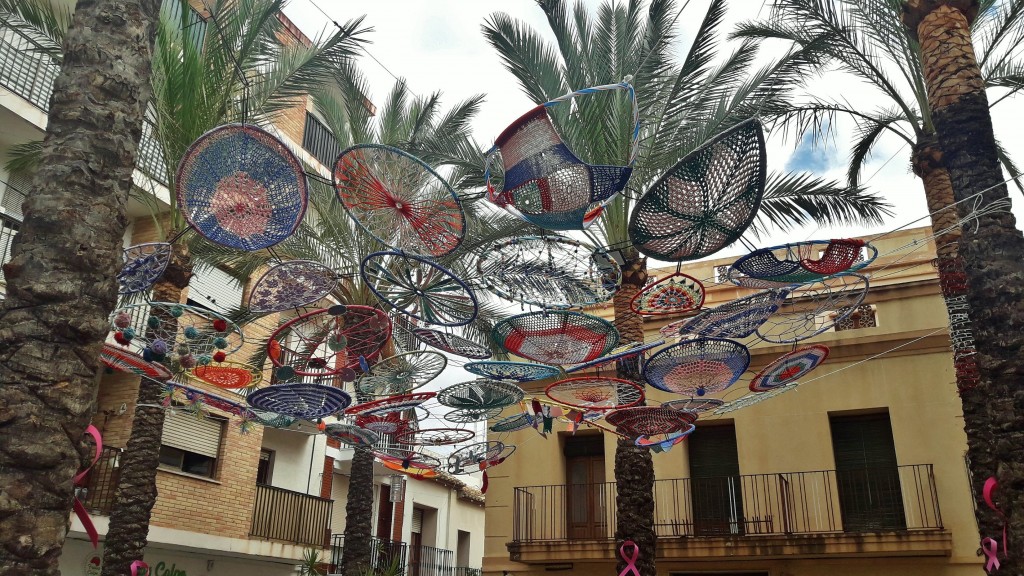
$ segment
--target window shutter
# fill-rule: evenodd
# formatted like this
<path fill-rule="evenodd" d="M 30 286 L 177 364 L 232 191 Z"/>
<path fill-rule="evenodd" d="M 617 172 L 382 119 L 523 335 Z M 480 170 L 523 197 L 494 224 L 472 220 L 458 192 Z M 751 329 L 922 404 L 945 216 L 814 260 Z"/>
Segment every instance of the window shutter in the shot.
<path fill-rule="evenodd" d="M 415 534 L 422 534 L 423 511 L 422 509 L 414 508 L 413 511 L 411 532 Z"/>
<path fill-rule="evenodd" d="M 204 268 L 195 273 L 190 282 L 189 299 L 201 305 L 217 312 L 223 312 L 229 309 L 240 307 L 242 300 L 242 289 L 238 281 L 222 270 L 215 268 Z"/>
<path fill-rule="evenodd" d="M 888 413 L 849 417 L 832 417 L 831 424 L 833 447 L 837 470 L 852 470 L 868 468 L 895 467 L 897 462 L 890 420 Z"/>
<path fill-rule="evenodd" d="M 709 478 L 735 476 L 739 474 L 738 453 L 734 425 L 718 425 L 716 426 L 699 426 L 687 441 L 690 464 L 690 478 Z"/>
<path fill-rule="evenodd" d="M 23 176 L 20 175 L 16 176 L 10 176 L 3 192 L 1 206 L 5 214 L 20 221 L 23 220 L 22 205 L 26 198 L 30 180 Z"/>
<path fill-rule="evenodd" d="M 161 444 L 217 459 L 223 428 L 222 420 L 211 418 L 198 419 L 192 415 L 179 412 L 168 411 L 165 416 Z"/>

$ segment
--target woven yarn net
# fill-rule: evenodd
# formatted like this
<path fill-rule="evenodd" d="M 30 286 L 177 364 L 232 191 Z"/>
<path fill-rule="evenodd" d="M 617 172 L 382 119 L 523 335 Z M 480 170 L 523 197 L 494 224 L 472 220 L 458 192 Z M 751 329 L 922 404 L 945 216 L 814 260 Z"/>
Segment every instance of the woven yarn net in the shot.
<path fill-rule="evenodd" d="M 437 468 L 441 465 L 441 461 L 436 457 L 398 446 L 389 447 L 385 446 L 380 446 L 373 450 L 375 456 L 382 460 L 400 463 L 402 468 L 407 469 L 433 469 Z"/>
<path fill-rule="evenodd" d="M 305 260 L 294 260 L 281 263 L 273 267 L 257 280 L 250 293 L 248 304 L 251 312 L 259 314 L 288 311 L 317 302 L 331 293 L 338 284 L 338 276 L 332 269 L 317 262 Z"/>
<path fill-rule="evenodd" d="M 280 326 L 271 336 L 267 343 L 268 356 L 275 367 L 288 367 L 296 376 L 329 376 L 341 374 L 346 368 L 353 369 L 360 366 L 360 356 L 371 362 L 390 337 L 392 324 L 385 313 L 372 307 L 351 305 L 318 310 L 297 317 Z"/>
<path fill-rule="evenodd" d="M 205 383 L 228 389 L 238 389 L 251 388 L 257 386 L 262 382 L 263 376 L 262 370 L 249 364 L 232 362 L 224 362 L 206 365 L 197 366 L 191 370 L 191 377 Z"/>
<path fill-rule="evenodd" d="M 540 105 L 524 115 L 503 131 L 494 143 L 503 164 L 504 178 L 502 190 L 491 198 L 495 203 L 513 212 L 528 222 L 550 230 L 580 230 L 588 226 L 601 215 L 605 203 L 625 187 L 632 172 L 632 167 L 597 165 L 590 165 L 579 159 L 564 143 L 555 129 L 545 106 Z"/>
<path fill-rule="evenodd" d="M 350 148 L 342 152 L 335 163 L 333 175 L 334 187 L 338 198 L 352 219 L 372 236 L 389 247 L 413 253 L 439 257 L 453 252 L 461 243 L 466 231 L 466 221 L 459 198 L 448 182 L 421 160 L 399 149 L 381 145 L 361 144 Z"/>
<path fill-rule="evenodd" d="M 519 362 L 491 361 L 480 361 L 464 364 L 463 369 L 468 372 L 490 380 L 520 382 L 526 382 L 556 377 L 561 372 L 558 368 L 542 364 Z"/>
<path fill-rule="evenodd" d="M 697 414 L 714 410 L 726 403 L 723 400 L 714 398 L 683 398 L 662 403 L 661 406 L 667 408 L 683 412 L 693 413 Z"/>
<path fill-rule="evenodd" d="M 443 326 L 461 326 L 469 323 L 476 317 L 478 309 L 477 300 L 471 289 L 448 269 L 423 258 L 398 252 L 377 252 L 368 255 L 362 262 L 361 275 L 364 281 L 377 297 L 404 314 L 431 324 Z"/>
<path fill-rule="evenodd" d="M 637 447 L 645 448 L 649 448 L 656 453 L 668 451 L 671 447 L 682 442 L 695 430 L 696 426 L 690 423 L 690 426 L 680 431 L 666 434 L 659 434 L 647 436 L 637 436 L 634 443 Z"/>
<path fill-rule="evenodd" d="M 485 410 L 493 408 L 502 408 L 517 403 L 523 399 L 524 395 L 523 390 L 514 384 L 483 379 L 478 379 L 472 381 L 456 384 L 440 390 L 437 395 L 437 402 L 441 405 L 457 409 L 472 410 Z"/>
<path fill-rule="evenodd" d="M 759 121 L 751 119 L 737 125 L 689 154 L 653 185 L 638 201 L 630 218 L 628 229 L 630 240 L 640 252 L 652 258 L 674 262 L 699 259 L 710 255 L 738 240 L 753 220 L 760 205 L 766 180 L 766 153 L 763 132 Z"/>
<path fill-rule="evenodd" d="M 645 398 L 642 386 L 628 380 L 596 376 L 585 376 L 560 381 L 551 384 L 544 390 L 548 398 L 560 404 L 588 411 L 605 411 L 633 406 L 642 402 Z"/>
<path fill-rule="evenodd" d="M 476 435 L 472 430 L 446 427 L 444 428 L 427 428 L 415 430 L 409 429 L 395 436 L 395 440 L 402 444 L 416 446 L 440 446 L 457 444 L 468 441 Z"/>
<path fill-rule="evenodd" d="M 607 354 L 590 361 L 565 367 L 565 373 L 573 373 L 592 368 L 599 368 L 615 362 L 619 363 L 618 367 L 631 373 L 635 368 L 638 372 L 640 357 L 647 352 L 664 344 L 664 339 L 648 343 L 630 343 L 615 348 Z"/>
<path fill-rule="evenodd" d="M 189 224 L 208 240 L 237 250 L 254 251 L 270 247 L 284 240 L 294 232 L 304 215 L 307 204 L 307 182 L 302 164 L 279 139 L 259 128 L 251 125 L 230 124 L 213 129 L 196 140 L 184 154 L 178 167 L 175 182 L 179 207 Z"/>
<path fill-rule="evenodd" d="M 441 374 L 447 365 L 447 358 L 442 354 L 430 351 L 415 351 L 400 354 L 380 361 L 372 367 L 372 373 L 364 375 L 356 382 L 356 388 L 360 393 L 372 396 L 389 396 L 406 394 L 425 385 Z"/>
<path fill-rule="evenodd" d="M 650 358 L 643 368 L 643 377 L 651 385 L 661 390 L 688 396 L 702 396 L 726 389 L 739 379 L 750 363 L 750 355 L 746 346 L 730 340 L 714 338 L 697 338 L 667 347 Z"/>
<path fill-rule="evenodd" d="M 478 260 L 478 272 L 491 291 L 502 298 L 551 309 L 583 307 L 608 301 L 618 289 L 621 281 L 621 272 L 618 265 L 606 252 L 594 250 L 572 239 L 556 236 L 515 238 L 492 245 Z"/>
<path fill-rule="evenodd" d="M 704 302 L 705 296 L 705 290 L 703 284 L 698 280 L 685 274 L 676 272 L 647 286 L 637 293 L 631 300 L 630 307 L 633 312 L 648 316 L 657 316 L 687 313 L 700 309 Z"/>
<path fill-rule="evenodd" d="M 161 382 L 171 379 L 172 373 L 164 366 L 158 363 L 146 361 L 142 356 L 108 343 L 105 343 L 101 351 L 100 360 L 106 366 L 114 370 L 139 375 Z"/>
<path fill-rule="evenodd" d="M 296 422 L 296 419 L 291 417 L 261 410 L 253 409 L 252 413 L 256 416 L 256 420 L 263 425 L 275 428 L 287 428 Z"/>
<path fill-rule="evenodd" d="M 480 471 L 486 469 L 493 462 L 500 458 L 505 450 L 506 445 L 499 441 L 486 441 L 465 446 L 453 452 L 448 458 L 448 472 L 455 475 L 466 474 Z"/>
<path fill-rule="evenodd" d="M 341 389 L 319 384 L 297 383 L 293 384 L 279 384 L 257 390 L 248 395 L 247 400 L 250 406 L 262 410 L 306 420 L 315 420 L 342 412 L 351 402 L 351 397 Z"/>
<path fill-rule="evenodd" d="M 533 425 L 533 419 L 526 413 L 521 412 L 502 418 L 489 427 L 489 431 L 497 433 L 510 433 L 528 428 Z"/>
<path fill-rule="evenodd" d="M 456 409 L 445 414 L 443 418 L 448 422 L 463 424 L 489 420 L 496 417 L 501 414 L 503 408 L 499 407 L 484 409 Z"/>
<path fill-rule="evenodd" d="M 124 264 L 121 270 L 117 275 L 119 286 L 119 294 L 132 294 L 147 291 L 163 275 L 171 259 L 172 253 L 171 244 L 164 242 L 154 242 L 135 245 L 124 249 Z"/>
<path fill-rule="evenodd" d="M 877 256 L 877 249 L 858 239 L 836 239 L 828 241 L 813 241 L 790 244 L 757 250 L 739 259 L 729 268 L 729 280 L 739 285 L 756 288 L 773 287 L 817 282 L 839 273 L 859 270 L 870 264 Z"/>
<path fill-rule="evenodd" d="M 446 352 L 471 359 L 486 359 L 491 357 L 492 353 L 488 348 L 458 335 L 431 329 L 418 328 L 413 330 L 414 336 L 428 345 Z"/>
<path fill-rule="evenodd" d="M 117 309 L 112 313 L 110 319 L 115 339 L 139 351 L 146 360 L 163 361 L 184 369 L 211 362 L 214 354 L 218 352 L 229 354 L 238 350 L 243 344 L 242 334 L 237 325 L 221 315 L 208 309 L 175 303 L 159 302 L 150 302 L 130 305 Z"/>
<path fill-rule="evenodd" d="M 778 310 L 789 293 L 787 289 L 781 288 L 759 292 L 749 296 L 730 301 L 717 307 L 703 310 L 680 327 L 679 334 L 691 334 L 710 337 L 743 338 L 751 335 Z"/>
<path fill-rule="evenodd" d="M 360 416 L 383 415 L 394 412 L 400 412 L 415 409 L 425 402 L 434 398 L 437 394 L 433 392 L 419 392 L 415 393 L 388 397 L 373 401 L 359 404 L 348 409 L 346 413 L 350 415 Z"/>
<path fill-rule="evenodd" d="M 610 322 L 598 317 L 576 312 L 558 311 L 548 311 L 522 314 L 502 320 L 492 330 L 492 340 L 508 352 L 532 361 L 556 365 L 574 364 L 590 361 L 607 353 L 619 343 L 619 333 Z"/>
<path fill-rule="evenodd" d="M 403 418 L 401 413 L 392 411 L 385 414 L 366 414 L 357 416 L 355 422 L 357 426 L 374 432 L 383 436 L 391 436 L 401 434 L 410 429 L 410 421 Z"/>
<path fill-rule="evenodd" d="M 792 292 L 777 312 L 757 328 L 757 334 L 764 340 L 775 343 L 795 343 L 825 332 L 850 315 L 862 304 L 869 288 L 868 278 L 857 274 L 847 273 L 826 278 L 822 281 Z"/>
<path fill-rule="evenodd" d="M 830 350 L 827 346 L 815 344 L 785 354 L 768 365 L 752 378 L 748 389 L 754 392 L 763 392 L 784 386 L 795 382 L 822 364 L 827 358 Z"/>
<path fill-rule="evenodd" d="M 725 414 L 754 405 L 784 393 L 795 389 L 799 384 L 797 381 L 789 384 L 763 392 L 751 392 L 742 397 L 727 403 L 715 410 L 712 414 L 719 415 Z"/>
<path fill-rule="evenodd" d="M 367 448 L 375 446 L 380 440 L 380 435 L 370 430 L 346 424 L 336 423 L 326 425 L 325 432 L 326 436 L 349 446 Z"/>
<path fill-rule="evenodd" d="M 608 424 L 615 427 L 619 433 L 632 438 L 640 436 L 652 436 L 660 434 L 669 434 L 686 430 L 697 420 L 696 415 L 657 406 L 639 406 L 616 410 L 608 413 L 605 419 Z"/>

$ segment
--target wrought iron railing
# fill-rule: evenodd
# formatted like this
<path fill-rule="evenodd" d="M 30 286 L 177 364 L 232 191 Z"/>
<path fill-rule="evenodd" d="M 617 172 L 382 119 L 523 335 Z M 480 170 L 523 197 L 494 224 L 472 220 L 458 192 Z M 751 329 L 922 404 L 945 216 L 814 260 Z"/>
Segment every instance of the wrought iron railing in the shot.
<path fill-rule="evenodd" d="M 279 540 L 321 547 L 326 547 L 329 542 L 333 500 L 257 483 L 254 507 L 254 511 L 250 535 L 263 538 Z"/>
<path fill-rule="evenodd" d="M 0 213 L 0 282 L 6 282 L 2 266 L 10 261 L 12 256 L 11 251 L 13 240 L 17 234 L 20 227 L 21 222 L 5 214 Z"/>
<path fill-rule="evenodd" d="M 883 532 L 939 529 L 943 528 L 932 465 L 923 464 L 841 471 L 831 470 L 722 477 L 657 480 L 654 491 L 656 532 L 660 538 L 682 537 Z M 615 483 L 517 487 L 514 494 L 513 542 L 537 542 L 613 539 L 616 525 Z"/>
<path fill-rule="evenodd" d="M 371 556 L 370 563 L 375 573 L 387 572 L 393 565 L 401 570 L 405 568 L 408 558 L 408 545 L 403 542 L 373 537 L 371 541 Z M 344 552 L 344 534 L 333 534 L 331 541 L 331 560 L 329 573 L 334 574 L 340 573 L 340 568 Z"/>
<path fill-rule="evenodd" d="M 48 110 L 49 101 L 54 82 L 59 72 L 59 67 L 43 52 L 40 44 L 19 30 L 0 26 L 0 85 L 23 98 L 44 112 Z"/>
<path fill-rule="evenodd" d="M 311 114 L 307 111 L 305 122 L 302 146 L 325 166 L 331 170 L 341 150 L 337 140 L 328 128 Z"/>
<path fill-rule="evenodd" d="M 482 576 L 482 569 L 462 566 L 457 566 L 454 570 L 454 576 Z"/>
<path fill-rule="evenodd" d="M 120 459 L 123 449 L 114 447 L 104 447 L 99 458 L 76 490 L 76 495 L 90 513 L 101 515 L 109 515 L 119 480 L 120 468 Z"/>
<path fill-rule="evenodd" d="M 406 576 L 453 576 L 455 567 L 454 562 L 454 551 L 426 546 L 411 546 L 409 552 L 409 569 Z"/>

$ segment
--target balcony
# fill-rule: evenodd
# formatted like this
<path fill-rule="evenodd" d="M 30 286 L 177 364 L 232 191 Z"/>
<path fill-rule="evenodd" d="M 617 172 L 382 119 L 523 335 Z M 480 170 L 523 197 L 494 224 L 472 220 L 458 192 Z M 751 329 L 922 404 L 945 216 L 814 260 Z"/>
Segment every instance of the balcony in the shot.
<path fill-rule="evenodd" d="M 657 480 L 654 485 L 655 529 L 659 538 L 658 555 L 669 559 L 704 558 L 716 555 L 763 557 L 800 554 L 822 556 L 850 554 L 946 555 L 952 546 L 950 536 L 943 528 L 931 464 L 846 471 L 829 470 L 705 478 Z M 512 559 L 523 563 L 599 559 L 612 552 L 616 520 L 615 483 L 518 487 L 514 490 L 513 541 L 508 544 Z"/>
<path fill-rule="evenodd" d="M 81 485 L 76 491 L 76 495 L 90 514 L 108 516 L 112 507 L 120 473 L 119 461 L 123 448 L 104 447 L 99 458 L 83 480 Z"/>
<path fill-rule="evenodd" d="M 408 546 L 404 542 L 382 539 L 374 537 L 371 541 L 371 566 L 375 573 L 382 573 L 395 564 L 400 568 L 404 568 L 407 562 L 408 554 Z M 344 534 L 333 534 L 331 541 L 331 560 L 329 574 L 339 574 L 344 551 Z"/>
<path fill-rule="evenodd" d="M 406 576 L 453 576 L 455 570 L 454 551 L 426 546 L 411 546 L 409 553 L 409 568 Z"/>
<path fill-rule="evenodd" d="M 326 547 L 329 542 L 333 500 L 257 483 L 255 498 L 253 519 L 250 532 L 251 536 L 319 547 Z"/>

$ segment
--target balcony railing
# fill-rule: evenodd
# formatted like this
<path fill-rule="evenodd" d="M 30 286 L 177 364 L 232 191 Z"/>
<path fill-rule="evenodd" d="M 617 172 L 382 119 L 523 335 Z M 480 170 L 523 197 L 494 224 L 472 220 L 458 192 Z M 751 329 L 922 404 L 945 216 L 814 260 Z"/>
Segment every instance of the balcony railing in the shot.
<path fill-rule="evenodd" d="M 408 546 L 404 542 L 382 539 L 374 537 L 371 541 L 371 566 L 375 573 L 384 572 L 394 564 L 401 569 L 405 568 L 408 557 Z M 330 574 L 340 573 L 340 568 L 344 552 L 344 534 L 333 534 L 331 541 L 331 555 Z"/>
<path fill-rule="evenodd" d="M 660 538 L 685 537 L 890 532 L 941 529 L 942 523 L 931 464 L 845 471 L 831 470 L 705 478 L 659 480 L 655 482 L 655 529 Z M 615 483 L 518 487 L 514 494 L 513 542 L 539 542 L 613 539 L 616 525 Z"/>
<path fill-rule="evenodd" d="M 90 513 L 100 515 L 109 515 L 119 480 L 120 468 L 120 459 L 123 449 L 112 447 L 104 447 L 99 458 L 82 482 L 82 486 L 76 490 L 76 495 Z"/>
<path fill-rule="evenodd" d="M 454 576 L 482 576 L 482 569 L 462 566 L 457 566 L 454 570 Z"/>
<path fill-rule="evenodd" d="M 252 526 L 249 533 L 253 536 L 321 547 L 327 547 L 329 540 L 333 500 L 257 483 Z"/>
<path fill-rule="evenodd" d="M 11 251 L 13 240 L 19 230 L 21 222 L 5 214 L 0 213 L 0 267 L 9 262 L 12 256 Z M 0 281 L 6 282 L 2 268 L 0 268 Z"/>
<path fill-rule="evenodd" d="M 41 50 L 40 44 L 20 31 L 12 28 L 0 27 L 0 85 L 23 98 L 44 112 L 48 110 L 49 101 L 53 88 L 53 84 L 59 72 L 59 67 L 45 54 Z"/>
<path fill-rule="evenodd" d="M 454 551 L 426 546 L 411 546 L 409 554 L 409 569 L 406 576 L 453 576 L 455 567 L 454 562 Z"/>

